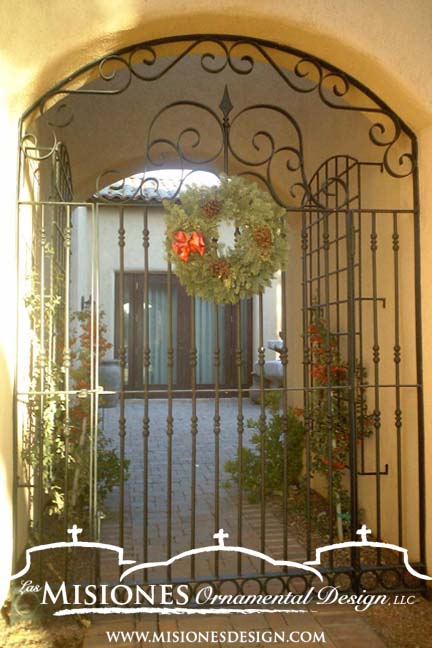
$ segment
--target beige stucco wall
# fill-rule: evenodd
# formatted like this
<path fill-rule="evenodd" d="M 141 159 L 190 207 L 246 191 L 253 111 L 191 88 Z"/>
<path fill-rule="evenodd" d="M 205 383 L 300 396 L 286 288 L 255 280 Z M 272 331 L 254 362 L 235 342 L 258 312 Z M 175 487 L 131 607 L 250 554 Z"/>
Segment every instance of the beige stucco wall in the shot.
<path fill-rule="evenodd" d="M 432 256 L 429 252 L 432 224 L 432 186 L 429 180 L 432 170 L 432 64 L 432 47 L 430 36 L 432 25 L 432 10 L 429 0 L 374 0 L 337 2 L 333 0 L 304 0 L 300 3 L 289 3 L 284 0 L 264 3 L 259 0 L 182 1 L 124 0 L 120 5 L 113 0 L 76 1 L 70 4 L 49 0 L 42 5 L 31 0 L 6 0 L 0 8 L 0 126 L 2 134 L 0 161 L 2 172 L 2 216 L 0 228 L 0 295 L 4 306 L 0 326 L 0 464 L 8 467 L 0 477 L 0 513 L 2 521 L 2 559 L 0 563 L 0 601 L 6 593 L 11 551 L 11 483 L 12 387 L 14 368 L 14 333 L 15 329 L 13 280 L 15 264 L 15 182 L 17 125 L 20 114 L 44 92 L 82 65 L 120 47 L 150 39 L 188 33 L 227 33 L 253 36 L 280 42 L 314 54 L 347 71 L 370 88 L 389 104 L 417 132 L 420 149 L 424 304 L 424 348 L 431 349 L 432 331 L 427 325 L 432 316 L 432 300 L 428 291 L 432 269 Z M 432 370 L 426 364 L 425 371 L 426 468 L 429 475 L 432 468 Z M 432 565 L 432 532 L 428 534 L 428 561 Z"/>

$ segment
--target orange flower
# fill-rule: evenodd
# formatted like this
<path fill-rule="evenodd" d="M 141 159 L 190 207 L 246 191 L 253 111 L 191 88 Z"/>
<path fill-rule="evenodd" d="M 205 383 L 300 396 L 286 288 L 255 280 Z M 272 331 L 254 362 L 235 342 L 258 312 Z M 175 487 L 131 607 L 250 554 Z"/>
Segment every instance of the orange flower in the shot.
<path fill-rule="evenodd" d="M 304 414 L 304 410 L 302 408 L 294 407 L 292 409 L 293 414 L 298 417 L 302 416 Z"/>
<path fill-rule="evenodd" d="M 347 367 L 341 366 L 334 366 L 332 367 L 331 368 L 331 372 L 332 374 L 340 377 L 341 378 L 342 378 L 346 377 L 347 371 Z"/>
<path fill-rule="evenodd" d="M 327 380 L 327 371 L 325 366 L 318 364 L 314 364 L 316 365 L 312 365 L 311 374 L 312 376 L 318 380 L 321 384 L 325 384 Z"/>
<path fill-rule="evenodd" d="M 194 231 L 189 235 L 180 230 L 174 233 L 175 240 L 172 244 L 172 248 L 182 261 L 187 262 L 189 259 L 191 253 L 195 252 L 203 256 L 205 251 L 205 244 L 201 232 Z"/>
<path fill-rule="evenodd" d="M 333 461 L 332 464 L 332 469 L 335 470 L 342 470 L 346 468 L 346 467 L 345 463 L 338 461 Z M 326 458 L 321 458 L 322 465 L 323 464 L 327 466 L 329 465 L 329 460 Z"/>
<path fill-rule="evenodd" d="M 312 343 L 315 343 L 322 344 L 323 340 L 322 336 L 316 333 L 315 333 L 309 337 Z"/>

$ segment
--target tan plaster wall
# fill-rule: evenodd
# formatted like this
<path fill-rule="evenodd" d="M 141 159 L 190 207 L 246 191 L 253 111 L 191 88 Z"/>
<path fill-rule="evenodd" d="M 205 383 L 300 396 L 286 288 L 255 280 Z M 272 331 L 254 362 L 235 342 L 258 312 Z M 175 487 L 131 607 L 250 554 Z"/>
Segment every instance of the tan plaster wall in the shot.
<path fill-rule="evenodd" d="M 125 0 L 121 6 L 114 0 L 77 1 L 69 4 L 49 0 L 42 6 L 29 0 L 22 0 L 18 3 L 9 0 L 3 3 L 0 16 L 2 27 L 2 75 L 6 82 L 8 100 L 21 111 L 52 85 L 88 62 L 122 46 L 146 40 L 187 33 L 225 33 L 249 35 L 286 43 L 329 60 L 376 90 L 383 99 L 394 105 L 405 104 L 399 111 L 404 118 L 418 124 L 427 123 L 432 104 L 432 90 L 429 78 L 432 56 L 429 40 L 432 23 L 432 15 L 429 0 L 371 0 L 361 3 L 351 0 L 342 3 L 331 0 L 304 0 L 300 3 L 289 3 L 284 0 L 263 3 L 259 0 L 221 0 L 217 3 L 206 0 L 200 2 L 163 0 L 143 4 L 141 0 Z"/>
<path fill-rule="evenodd" d="M 431 360 L 432 338 L 432 299 L 431 291 L 432 261 L 431 245 L 432 237 L 432 189 L 430 180 L 432 176 L 432 124 L 418 132 L 419 158 L 420 203 L 421 215 L 420 226 L 422 271 L 421 275 L 422 287 L 422 323 L 424 366 L 423 374 L 424 398 L 425 439 L 426 509 L 426 553 L 429 572 L 431 572 L 432 558 L 432 487 L 431 483 L 432 469 L 432 365 Z"/>
<path fill-rule="evenodd" d="M 9 161 L 9 165 L 2 165 L 2 172 L 6 188 L 10 187 L 11 191 L 5 191 L 2 200 L 3 217 L 0 227 L 0 267 L 1 271 L 0 294 L 3 306 L 0 321 L 0 516 L 2 532 L 0 543 L 1 556 L 0 563 L 0 602 L 4 600 L 9 586 L 8 579 L 11 567 L 12 545 L 12 418 L 15 342 L 15 316 L 16 300 L 15 289 L 16 285 L 15 274 L 16 262 L 15 243 L 15 167 L 17 142 L 16 135 L 16 123 L 7 112 L 4 106 L 0 106 L 0 121 L 2 132 L 2 158 Z"/>
<path fill-rule="evenodd" d="M 206 0 L 201 2 L 164 0 L 124 0 L 121 5 L 113 0 L 76 1 L 70 4 L 49 0 L 42 4 L 29 0 L 6 0 L 0 7 L 0 124 L 2 135 L 0 162 L 2 173 L 2 217 L 0 229 L 1 300 L 7 304 L 0 320 L 0 413 L 1 439 L 0 456 L 7 469 L 1 478 L 5 481 L 5 487 L 0 488 L 0 512 L 3 532 L 2 557 L 0 564 L 0 601 L 6 593 L 11 551 L 8 531 L 11 527 L 10 503 L 11 487 L 10 477 L 12 416 L 11 405 L 15 331 L 13 277 L 15 241 L 15 175 L 16 163 L 15 142 L 19 115 L 45 91 L 81 66 L 117 48 L 145 40 L 185 33 L 231 33 L 265 38 L 287 44 L 321 57 L 343 69 L 370 87 L 410 124 L 419 136 L 423 251 L 424 323 L 431 322 L 432 302 L 428 293 L 428 279 L 432 272 L 432 256 L 429 251 L 432 223 L 432 189 L 429 179 L 432 172 L 432 75 L 432 47 L 430 37 L 432 25 L 432 10 L 429 0 L 378 0 L 337 2 L 333 0 L 304 0 L 300 3 L 289 3 L 283 0 L 264 3 L 258 0 L 221 0 L 217 3 Z M 427 475 L 432 471 L 432 372 L 427 365 L 426 353 L 425 383 L 426 391 L 426 445 Z M 425 349 L 431 349 L 432 331 L 425 325 Z M 432 533 L 428 534 L 428 560 L 432 564 Z"/>

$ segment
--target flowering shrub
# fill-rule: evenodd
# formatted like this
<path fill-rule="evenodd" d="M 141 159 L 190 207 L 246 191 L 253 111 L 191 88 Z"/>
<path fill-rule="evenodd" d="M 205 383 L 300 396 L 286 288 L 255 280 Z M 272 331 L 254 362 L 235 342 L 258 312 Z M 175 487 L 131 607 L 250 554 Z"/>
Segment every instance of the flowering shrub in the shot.
<path fill-rule="evenodd" d="M 73 350 L 71 376 L 73 383 L 73 388 L 77 390 L 88 390 L 91 386 L 90 380 L 92 356 L 99 352 L 99 362 L 105 357 L 107 352 L 113 347 L 106 337 L 107 329 L 104 310 L 99 312 L 99 322 L 93 317 L 93 332 L 90 306 L 86 306 L 83 310 L 75 312 L 72 316 L 72 323 L 79 326 L 73 331 L 70 343 Z M 88 487 L 90 478 L 90 457 L 91 447 L 89 434 L 90 398 L 81 399 L 77 398 L 70 410 L 71 427 L 70 432 L 70 450 L 73 464 L 72 471 L 72 483 L 71 504 L 81 509 L 87 506 L 89 491 Z M 106 437 L 103 430 L 99 427 L 97 437 L 98 502 L 102 503 L 106 496 L 120 482 L 120 462 L 116 451 L 112 446 L 111 440 Z M 128 472 L 129 460 L 124 460 L 124 479 L 128 479 Z"/>
<path fill-rule="evenodd" d="M 314 307 L 312 314 L 312 320 L 308 332 L 308 343 L 309 361 L 312 390 L 309 405 L 311 462 L 312 471 L 324 474 L 331 483 L 332 496 L 339 502 L 348 500 L 348 494 L 343 484 L 343 476 L 349 465 L 349 459 L 351 438 L 350 427 L 348 364 L 341 356 L 337 336 L 331 333 L 319 307 Z M 362 385 L 367 377 L 363 368 L 357 364 L 356 379 L 355 405 L 357 428 L 357 442 L 371 434 L 373 422 L 372 415 L 368 414 L 365 389 Z"/>
<path fill-rule="evenodd" d="M 41 337 L 42 314 L 40 293 L 41 289 L 39 277 L 35 274 L 32 278 L 32 290 L 25 299 L 32 330 L 32 356 L 34 360 L 31 370 L 31 385 L 28 406 L 28 432 L 23 440 L 22 457 L 28 472 L 28 477 L 34 476 L 38 486 L 43 489 L 43 510 L 38 514 L 63 515 L 67 482 L 69 503 L 78 515 L 88 506 L 90 467 L 90 427 L 89 423 L 90 405 L 89 397 L 71 400 L 69 415 L 69 442 L 68 463 L 66 467 L 66 444 L 65 429 L 66 417 L 65 394 L 65 374 L 62 366 L 64 353 L 64 325 L 60 290 L 61 276 L 58 277 L 52 294 L 44 296 L 44 331 L 54 331 L 52 338 L 45 334 L 43 347 Z M 99 358 L 103 358 L 112 345 L 107 340 L 103 311 L 99 317 L 99 334 L 97 339 L 95 322 L 92 336 L 90 307 L 73 314 L 70 341 L 71 355 L 70 384 L 69 389 L 85 390 L 90 388 L 91 354 L 99 350 Z M 118 456 L 109 439 L 98 429 L 98 497 L 100 503 L 120 480 L 120 464 Z M 41 357 L 49 358 L 49 362 L 45 361 L 43 379 L 41 372 Z M 35 394 L 43 388 L 43 399 Z M 127 461 L 124 468 L 127 479 Z"/>

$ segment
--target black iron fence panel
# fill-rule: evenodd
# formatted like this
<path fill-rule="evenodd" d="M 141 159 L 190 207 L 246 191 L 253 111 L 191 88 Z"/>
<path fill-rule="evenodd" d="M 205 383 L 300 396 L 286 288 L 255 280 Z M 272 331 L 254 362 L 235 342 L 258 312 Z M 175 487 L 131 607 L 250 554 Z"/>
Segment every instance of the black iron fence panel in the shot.
<path fill-rule="evenodd" d="M 152 578 L 217 585 L 220 591 L 286 591 L 313 583 L 316 576 L 302 573 L 300 565 L 314 560 L 317 548 L 356 541 L 362 524 L 378 546 L 345 545 L 329 552 L 320 569 L 328 583 L 347 589 L 389 590 L 422 589 L 381 543 L 407 546 L 419 571 L 425 570 L 424 521 L 424 484 L 419 235 L 415 138 L 388 107 L 342 72 L 293 50 L 247 39 L 200 37 L 172 41 L 173 52 L 163 54 L 166 43 L 145 44 L 99 61 L 99 80 L 73 78 L 41 99 L 39 122 L 31 110 L 22 122 L 19 212 L 19 322 L 15 450 L 15 527 L 26 516 L 35 541 L 42 543 L 56 528 L 51 519 L 60 519 L 65 539 L 76 516 L 84 516 L 89 539 L 110 539 L 140 562 L 168 562 Z M 259 183 L 284 210 L 288 228 L 287 263 L 270 288 L 249 300 L 222 306 L 187 296 L 165 255 L 162 199 L 179 201 L 184 184 L 200 171 L 242 175 Z M 90 100 L 107 101 L 140 83 L 160 84 L 186 61 L 203 75 L 220 81 L 222 93 L 188 97 L 184 86 L 176 99 L 148 111 L 142 173 L 131 182 L 112 170 L 99 172 L 90 200 L 73 200 L 70 161 L 62 137 L 78 150 L 80 114 L 89 114 Z M 300 109 L 291 111 L 289 98 L 312 96 L 335 124 L 341 112 L 369 119 L 366 139 L 371 151 L 370 162 L 349 153 L 317 157 Z M 265 69 L 277 79 L 280 94 L 249 99 L 243 80 Z M 204 556 L 191 553 L 177 565 L 170 558 L 208 544 L 218 547 Z M 256 551 L 255 555 L 224 551 L 227 544 Z M 167 184 L 158 174 L 169 167 L 174 180 Z M 55 140 L 52 149 L 45 141 L 50 131 Z"/>

